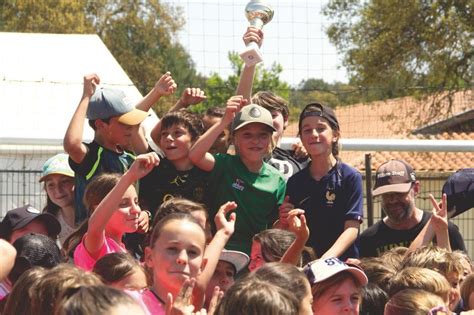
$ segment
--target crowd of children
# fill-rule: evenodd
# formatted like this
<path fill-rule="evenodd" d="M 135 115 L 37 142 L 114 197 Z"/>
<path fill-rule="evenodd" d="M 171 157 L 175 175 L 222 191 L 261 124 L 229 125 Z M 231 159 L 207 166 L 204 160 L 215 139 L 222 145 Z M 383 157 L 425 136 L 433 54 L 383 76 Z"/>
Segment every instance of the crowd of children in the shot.
<path fill-rule="evenodd" d="M 136 105 L 130 104 L 121 91 L 99 87 L 100 77 L 94 74 L 84 76 L 83 95 L 64 137 L 64 152 L 45 161 L 41 180 L 48 198 L 42 212 L 29 205 L 8 211 L 0 226 L 0 314 L 6 314 L 283 314 L 389 314 L 437 314 L 474 313 L 474 278 L 472 262 L 466 252 L 452 251 L 449 240 L 446 196 L 439 203 L 433 199 L 433 214 L 408 248 L 392 248 L 377 257 L 359 257 L 358 237 L 363 214 L 362 178 L 358 171 L 341 161 L 338 155 L 341 127 L 333 109 L 317 102 L 309 104 L 299 113 L 298 134 L 301 142 L 289 151 L 278 146 L 288 122 L 288 106 L 282 98 L 269 91 L 260 91 L 252 96 L 252 84 L 255 66 L 244 67 L 236 95 L 230 96 L 224 107 L 209 109 L 202 118 L 186 108 L 207 99 L 199 88 L 187 88 L 177 102 L 152 130 L 150 139 L 146 139 L 140 126 L 152 104 L 178 88 L 169 71 L 161 77 L 150 92 Z M 263 32 L 250 27 L 244 35 L 244 42 L 253 41 L 262 44 Z M 82 135 L 86 117 L 95 134 L 92 143 L 83 143 Z M 153 141 L 161 151 L 155 153 L 148 142 Z M 403 198 L 406 182 L 396 196 Z M 395 204 L 397 212 L 411 210 Z M 438 246 L 428 244 L 434 236 Z"/>

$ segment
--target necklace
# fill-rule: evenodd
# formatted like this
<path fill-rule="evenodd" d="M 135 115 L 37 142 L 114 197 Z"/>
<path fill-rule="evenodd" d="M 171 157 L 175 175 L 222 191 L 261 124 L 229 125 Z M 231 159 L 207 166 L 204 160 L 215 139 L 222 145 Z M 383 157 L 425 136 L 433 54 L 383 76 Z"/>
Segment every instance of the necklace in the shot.
<path fill-rule="evenodd" d="M 163 306 L 167 304 L 158 296 L 158 294 L 153 290 L 155 289 L 151 288 L 149 289 L 156 298 Z"/>

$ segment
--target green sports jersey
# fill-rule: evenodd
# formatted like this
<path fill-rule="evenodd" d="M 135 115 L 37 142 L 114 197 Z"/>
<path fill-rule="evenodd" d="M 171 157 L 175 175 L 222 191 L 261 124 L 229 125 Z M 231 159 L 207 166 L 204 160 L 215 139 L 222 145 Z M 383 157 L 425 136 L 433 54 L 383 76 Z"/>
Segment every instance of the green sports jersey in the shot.
<path fill-rule="evenodd" d="M 275 168 L 264 162 L 258 174 L 249 171 L 243 163 L 238 155 L 218 154 L 214 156 L 216 162 L 214 168 L 211 172 L 209 183 L 210 187 L 210 199 L 208 203 L 210 208 L 210 218 L 213 218 L 220 206 L 228 201 L 235 201 L 239 207 L 235 210 L 237 216 L 234 234 L 226 245 L 226 249 L 238 250 L 250 254 L 251 244 L 253 236 L 261 231 L 271 227 L 273 223 L 278 217 L 278 206 L 284 201 L 286 185 L 284 177 Z"/>

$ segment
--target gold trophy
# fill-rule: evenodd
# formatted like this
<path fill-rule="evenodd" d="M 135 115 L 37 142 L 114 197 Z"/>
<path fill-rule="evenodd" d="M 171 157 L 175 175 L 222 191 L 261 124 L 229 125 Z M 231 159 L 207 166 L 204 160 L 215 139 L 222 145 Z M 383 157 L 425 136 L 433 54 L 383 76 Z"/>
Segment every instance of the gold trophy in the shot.
<path fill-rule="evenodd" d="M 266 24 L 272 20 L 274 14 L 274 10 L 267 4 L 259 0 L 253 0 L 247 4 L 245 8 L 245 13 L 246 17 L 250 23 L 250 26 L 260 29 Z M 257 64 L 263 61 L 263 57 L 257 43 L 251 41 L 247 46 L 245 50 L 240 53 L 241 58 L 243 59 L 247 66 L 252 66 Z"/>

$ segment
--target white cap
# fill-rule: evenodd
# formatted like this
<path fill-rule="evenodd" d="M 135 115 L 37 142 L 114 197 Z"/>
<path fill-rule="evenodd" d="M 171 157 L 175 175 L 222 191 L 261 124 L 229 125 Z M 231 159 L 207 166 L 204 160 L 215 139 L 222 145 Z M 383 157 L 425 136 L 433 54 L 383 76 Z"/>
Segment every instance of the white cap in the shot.
<path fill-rule="evenodd" d="M 244 253 L 239 251 L 229 250 L 223 249 L 220 256 L 219 260 L 221 260 L 227 262 L 231 264 L 235 267 L 237 273 L 241 270 L 246 267 L 250 260 L 248 255 Z"/>
<path fill-rule="evenodd" d="M 358 281 L 361 285 L 365 285 L 368 283 L 368 279 L 364 272 L 358 267 L 353 265 L 349 265 L 343 262 L 337 258 L 327 258 L 313 261 L 309 263 L 305 266 L 304 271 L 311 285 L 321 282 L 341 272 L 346 271 L 350 272 Z"/>

